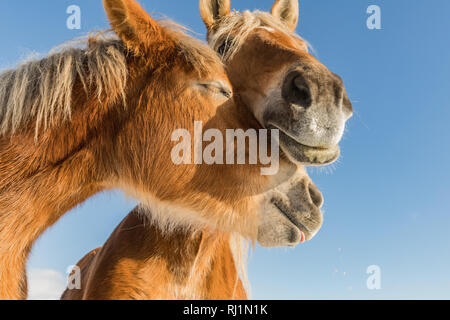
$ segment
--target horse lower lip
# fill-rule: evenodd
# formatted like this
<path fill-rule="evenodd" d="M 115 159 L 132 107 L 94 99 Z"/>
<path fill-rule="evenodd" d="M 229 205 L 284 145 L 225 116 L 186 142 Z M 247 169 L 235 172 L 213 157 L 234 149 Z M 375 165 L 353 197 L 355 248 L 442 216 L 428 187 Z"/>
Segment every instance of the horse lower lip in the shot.
<path fill-rule="evenodd" d="M 326 148 L 322 147 L 313 147 L 305 145 L 299 142 L 287 135 L 283 132 L 280 132 L 280 145 L 282 148 L 284 153 L 290 154 L 299 162 L 304 164 L 317 165 L 325 165 L 331 163 L 337 159 L 340 153 L 339 146 L 337 145 L 333 147 Z"/>
<path fill-rule="evenodd" d="M 334 150 L 339 147 L 336 145 L 328 147 L 315 146 L 311 146 L 300 142 L 285 134 L 285 135 L 300 147 L 306 150 L 312 151 L 320 153 L 320 152 L 324 153 L 329 152 Z"/>
<path fill-rule="evenodd" d="M 306 229 L 303 225 L 303 224 L 296 222 L 291 218 L 289 214 L 288 214 L 284 211 L 281 208 L 275 201 L 273 204 L 280 212 L 281 213 L 299 230 L 301 235 L 300 242 L 301 243 L 307 242 L 306 241 L 306 236 L 303 230 L 301 229 Z"/>
<path fill-rule="evenodd" d="M 319 152 L 321 151 L 325 152 L 329 150 L 334 149 L 338 146 L 337 145 L 327 146 L 329 147 L 319 146 L 313 146 L 303 143 L 297 139 L 295 138 L 290 134 L 283 130 L 278 127 L 271 124 L 267 127 L 270 129 L 275 129 L 279 130 L 280 134 L 284 136 L 290 140 L 294 143 L 302 147 L 303 148 L 308 149 L 315 150 Z"/>
<path fill-rule="evenodd" d="M 315 148 L 308 147 L 304 148 L 304 152 L 303 152 L 307 157 L 311 159 L 311 160 L 315 158 L 320 163 L 329 161 L 338 151 L 338 147 L 336 146 L 337 147 L 325 149 Z"/>

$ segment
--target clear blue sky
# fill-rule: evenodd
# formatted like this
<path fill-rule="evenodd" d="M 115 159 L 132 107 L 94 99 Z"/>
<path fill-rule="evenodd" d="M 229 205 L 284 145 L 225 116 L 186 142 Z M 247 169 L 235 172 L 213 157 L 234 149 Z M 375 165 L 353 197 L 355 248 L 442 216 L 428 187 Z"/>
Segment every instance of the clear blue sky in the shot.
<path fill-rule="evenodd" d="M 356 112 L 350 122 L 342 145 L 343 155 L 339 162 L 331 168 L 309 170 L 325 197 L 325 225 L 313 241 L 293 249 L 256 249 L 251 256 L 249 271 L 254 298 L 294 299 L 315 298 L 384 298 L 450 298 L 450 130 L 450 18 L 450 0 L 400 0 L 392 1 L 370 0 L 300 0 L 301 16 L 298 33 L 311 42 L 320 60 L 344 79 Z M 3 0 L 0 5 L 0 68 L 10 67 L 34 51 L 45 53 L 56 45 L 94 29 L 104 29 L 108 26 L 100 0 Z M 135 204 L 118 193 L 99 194 L 66 216 L 40 239 L 34 249 L 28 269 L 53 269 L 65 274 L 67 266 L 76 263 L 84 254 L 103 243 L 113 229 Z M 140 0 L 150 12 L 162 13 L 199 33 L 198 37 L 204 38 L 205 31 L 198 13 L 198 0 Z M 66 28 L 66 8 L 73 3 L 82 8 L 82 30 L 71 31 Z M 368 30 L 366 26 L 366 8 L 373 4 L 380 5 L 382 13 L 382 30 Z M 381 290 L 369 291 L 366 286 L 366 267 L 377 264 L 381 269 Z M 237 9 L 270 9 L 273 0 L 235 0 L 231 5 Z"/>

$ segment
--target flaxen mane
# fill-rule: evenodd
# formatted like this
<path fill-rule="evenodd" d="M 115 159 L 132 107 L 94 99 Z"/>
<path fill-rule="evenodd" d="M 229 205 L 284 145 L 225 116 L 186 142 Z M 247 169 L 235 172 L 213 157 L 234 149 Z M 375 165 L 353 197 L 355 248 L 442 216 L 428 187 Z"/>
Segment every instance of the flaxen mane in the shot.
<path fill-rule="evenodd" d="M 226 42 L 227 49 L 221 53 L 223 61 L 226 61 L 232 58 L 233 56 L 245 42 L 246 38 L 257 28 L 262 27 L 272 28 L 282 32 L 291 37 L 297 38 L 303 41 L 306 41 L 296 34 L 284 23 L 269 13 L 256 10 L 252 12 L 247 10 L 242 12 L 236 11 L 224 17 L 222 17 L 218 24 L 218 29 L 214 30 L 214 34 L 208 39 L 211 46 L 215 51 L 219 51 L 219 48 Z"/>
<path fill-rule="evenodd" d="M 128 73 L 126 60 L 127 51 L 122 41 L 113 34 L 106 32 L 100 32 L 90 36 L 71 41 L 54 49 L 48 56 L 40 60 L 27 61 L 15 69 L 3 71 L 0 75 L 0 136 L 13 135 L 29 121 L 36 121 L 35 131 L 36 137 L 40 129 L 46 129 L 55 118 L 62 119 L 70 119 L 72 108 L 72 98 L 73 86 L 79 78 L 88 96 L 95 95 L 101 100 L 106 95 L 111 102 L 119 98 L 124 99 Z M 208 68 L 211 62 L 220 63 L 219 59 L 215 54 L 211 53 L 209 48 L 200 41 L 192 38 L 183 33 L 184 29 L 171 21 L 161 21 L 165 31 L 172 36 L 179 51 L 192 66 L 200 73 Z"/>
<path fill-rule="evenodd" d="M 4 71 L 0 76 L 0 135 L 13 134 L 27 122 L 31 120 L 36 121 L 36 135 L 42 126 L 45 130 L 55 117 L 62 119 L 70 118 L 72 107 L 72 97 L 73 87 L 78 77 L 87 93 L 92 92 L 92 88 L 100 99 L 103 95 L 113 92 L 120 92 L 123 96 L 127 78 L 127 66 L 122 42 L 112 35 L 104 37 L 90 37 L 84 42 L 89 45 L 84 48 L 61 46 L 48 56 L 41 60 L 30 61 L 22 64 L 17 69 Z"/>

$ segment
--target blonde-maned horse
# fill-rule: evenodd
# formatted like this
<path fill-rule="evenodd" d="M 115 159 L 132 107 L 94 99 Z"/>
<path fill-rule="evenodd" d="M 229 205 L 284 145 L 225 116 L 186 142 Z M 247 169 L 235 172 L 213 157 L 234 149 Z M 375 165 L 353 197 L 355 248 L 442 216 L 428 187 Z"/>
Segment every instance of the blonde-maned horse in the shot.
<path fill-rule="evenodd" d="M 172 133 L 181 127 L 194 136 L 194 121 L 201 121 L 206 129 L 215 128 L 225 135 L 225 129 L 238 129 L 259 128 L 251 113 L 244 111 L 231 97 L 232 89 L 220 60 L 212 50 L 169 24 L 157 23 L 133 0 L 103 0 L 109 20 L 119 39 L 90 39 L 86 48 L 65 48 L 41 60 L 25 63 L 16 69 L 4 72 L 0 76 L 0 299 L 24 299 L 28 295 L 25 271 L 27 257 L 36 239 L 70 209 L 102 190 L 120 188 L 133 197 L 150 204 L 154 214 L 161 221 L 214 226 L 228 232 L 235 232 L 246 238 L 256 239 L 258 229 L 258 213 L 266 207 L 265 200 L 260 194 L 289 179 L 296 170 L 296 166 L 281 156 L 278 173 L 271 176 L 261 175 L 262 164 L 233 165 L 177 164 L 171 161 Z"/>
<path fill-rule="evenodd" d="M 339 154 L 336 141 L 340 141 L 344 123 L 352 115 L 352 108 L 339 77 L 331 73 L 316 60 L 308 54 L 306 43 L 293 33 L 298 19 L 298 1 L 276 1 L 272 9 L 271 15 L 261 12 L 230 13 L 230 1 L 200 0 L 202 16 L 208 28 L 208 38 L 211 44 L 225 59 L 228 73 L 234 75 L 235 99 L 242 108 L 249 110 L 257 117 L 261 125 L 285 129 L 284 150 L 293 162 L 317 165 L 333 162 Z M 230 246 L 231 235 L 212 228 L 197 229 L 179 228 L 166 232 L 154 221 L 147 219 L 152 216 L 151 208 L 141 206 L 133 211 L 114 232 L 103 247 L 90 252 L 77 264 L 81 268 L 82 290 L 66 290 L 62 299 L 243 299 L 247 297 L 239 275 L 242 257 L 235 246 Z M 302 241 L 311 239 L 318 231 L 322 223 L 320 208 L 323 202 L 322 196 L 307 175 L 303 168 L 299 167 L 295 176 L 288 182 L 265 194 L 267 208 L 262 211 L 258 239 L 261 244 L 268 247 L 294 245 Z M 273 84 L 266 89 L 270 94 L 261 90 L 266 84 Z M 269 73 L 265 81 L 258 81 Z M 282 71 L 276 70 L 281 65 Z"/>

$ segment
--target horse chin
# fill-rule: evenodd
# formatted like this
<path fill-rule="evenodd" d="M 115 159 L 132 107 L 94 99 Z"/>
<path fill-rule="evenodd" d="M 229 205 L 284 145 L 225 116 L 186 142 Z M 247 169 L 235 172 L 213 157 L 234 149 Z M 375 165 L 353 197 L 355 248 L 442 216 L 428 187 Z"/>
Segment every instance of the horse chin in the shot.
<path fill-rule="evenodd" d="M 340 154 L 340 149 L 338 145 L 332 147 L 326 148 L 315 147 L 307 146 L 296 141 L 286 134 L 280 130 L 280 149 L 292 162 L 304 165 L 315 166 L 321 166 L 330 164 L 334 162 L 339 158 Z"/>
<path fill-rule="evenodd" d="M 303 167 L 299 167 L 295 175 L 288 181 L 282 184 L 276 188 L 265 193 L 261 196 L 260 207 L 261 216 L 258 234 L 258 242 L 264 247 L 275 247 L 288 246 L 292 247 L 304 242 L 312 239 L 321 228 L 323 221 L 323 216 L 321 209 L 323 202 L 323 196 L 311 180 Z"/>
<path fill-rule="evenodd" d="M 279 200 L 271 199 L 270 209 L 264 212 L 263 221 L 259 227 L 258 234 L 258 241 L 260 245 L 267 248 L 282 247 L 293 247 L 310 240 L 314 237 L 321 228 L 323 219 L 322 213 L 319 208 L 311 211 L 303 212 L 297 212 Z"/>

